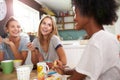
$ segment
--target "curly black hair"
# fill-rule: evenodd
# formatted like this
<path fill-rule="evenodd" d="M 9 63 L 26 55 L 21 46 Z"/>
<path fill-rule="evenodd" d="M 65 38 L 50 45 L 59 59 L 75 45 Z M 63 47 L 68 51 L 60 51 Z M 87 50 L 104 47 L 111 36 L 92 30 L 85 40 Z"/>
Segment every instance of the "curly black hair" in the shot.
<path fill-rule="evenodd" d="M 116 21 L 117 21 L 118 17 L 116 13 L 117 8 L 118 10 L 119 4 L 115 1 L 117 0 L 72 0 L 72 2 L 73 6 L 74 6 L 79 9 L 81 15 L 82 13 L 83 16 L 87 16 L 90 17 L 90 16 L 94 17 L 94 18 L 98 24 L 103 25 L 107 25 L 111 24 Z"/>

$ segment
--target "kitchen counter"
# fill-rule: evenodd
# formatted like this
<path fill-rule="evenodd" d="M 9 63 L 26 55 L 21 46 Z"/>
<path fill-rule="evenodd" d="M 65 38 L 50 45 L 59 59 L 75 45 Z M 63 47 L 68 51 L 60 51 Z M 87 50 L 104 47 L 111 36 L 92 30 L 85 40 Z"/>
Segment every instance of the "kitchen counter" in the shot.
<path fill-rule="evenodd" d="M 68 41 L 62 41 L 62 44 L 65 45 L 87 45 L 88 41 L 89 40 L 70 40 Z"/>
<path fill-rule="evenodd" d="M 70 41 L 62 41 L 63 47 L 66 48 L 77 48 L 84 49 L 88 42 L 88 40 L 74 40 Z"/>

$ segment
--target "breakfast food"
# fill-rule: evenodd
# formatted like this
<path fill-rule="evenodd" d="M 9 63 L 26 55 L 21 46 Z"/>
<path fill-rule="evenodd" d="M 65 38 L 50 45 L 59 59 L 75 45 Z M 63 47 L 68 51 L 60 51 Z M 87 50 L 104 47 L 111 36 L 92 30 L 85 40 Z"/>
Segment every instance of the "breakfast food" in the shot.
<path fill-rule="evenodd" d="M 54 67 L 57 67 L 57 61 L 54 61 L 54 65 L 53 63 Z"/>
<path fill-rule="evenodd" d="M 59 65 L 58 67 L 57 60 L 55 61 L 54 62 L 54 70 L 60 74 L 63 74 L 63 72 L 60 66 L 63 64 L 58 60 L 58 61 Z"/>

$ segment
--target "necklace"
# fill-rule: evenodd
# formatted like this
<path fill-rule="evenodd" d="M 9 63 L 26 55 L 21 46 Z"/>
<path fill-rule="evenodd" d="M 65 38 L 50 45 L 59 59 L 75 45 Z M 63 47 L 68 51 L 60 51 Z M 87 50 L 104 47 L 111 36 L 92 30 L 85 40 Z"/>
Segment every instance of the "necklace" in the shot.
<path fill-rule="evenodd" d="M 44 58 L 45 61 L 48 60 L 49 54 L 50 53 L 46 52 L 42 49 L 42 54 Z"/>
<path fill-rule="evenodd" d="M 48 55 L 49 57 L 48 53 L 44 53 L 44 59 L 45 61 L 48 60 Z"/>

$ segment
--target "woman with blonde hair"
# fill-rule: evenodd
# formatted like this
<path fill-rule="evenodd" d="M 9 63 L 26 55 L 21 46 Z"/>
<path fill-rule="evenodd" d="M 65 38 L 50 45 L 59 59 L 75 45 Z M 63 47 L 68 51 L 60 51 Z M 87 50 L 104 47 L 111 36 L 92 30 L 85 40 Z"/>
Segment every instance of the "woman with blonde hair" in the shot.
<path fill-rule="evenodd" d="M 62 61 L 61 62 L 64 66 L 66 63 L 66 58 L 64 50 L 62 46 L 62 44 L 58 36 L 56 35 L 58 34 L 56 24 L 55 18 L 51 17 L 53 16 L 47 15 L 43 15 L 40 22 L 38 30 L 38 37 L 33 40 L 33 42 L 28 44 L 28 48 L 31 50 L 32 54 L 32 60 L 33 64 L 35 64 L 40 61 L 47 61 L 53 62 L 56 60 Z"/>
<path fill-rule="evenodd" d="M 17 59 L 21 59 L 23 61 L 23 65 L 25 61 L 28 53 L 28 49 L 26 45 L 29 43 L 27 42 L 30 42 L 29 38 L 27 38 L 24 36 L 19 35 L 21 34 L 21 27 L 17 19 L 18 18 L 16 18 L 13 16 L 11 16 L 6 23 L 5 28 L 5 30 L 8 35 L 6 38 L 2 38 L 0 35 L 0 61 L 5 60 L 6 60 L 13 59 L 11 60 Z"/>

